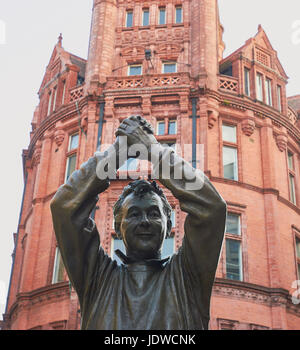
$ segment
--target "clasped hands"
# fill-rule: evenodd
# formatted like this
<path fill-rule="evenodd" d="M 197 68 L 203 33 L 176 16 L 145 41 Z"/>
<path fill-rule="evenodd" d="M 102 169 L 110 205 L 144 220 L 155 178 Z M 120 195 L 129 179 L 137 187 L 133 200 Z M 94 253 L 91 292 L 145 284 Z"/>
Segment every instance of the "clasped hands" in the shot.
<path fill-rule="evenodd" d="M 120 125 L 115 134 L 116 136 L 115 145 L 120 153 L 124 150 L 126 150 L 135 145 L 134 150 L 135 148 L 136 152 L 130 153 L 127 154 L 128 158 L 134 158 L 138 157 L 141 159 L 148 159 L 149 155 L 151 151 L 151 146 L 158 143 L 154 135 L 153 129 L 151 125 L 145 119 L 140 116 L 131 116 L 123 121 Z M 146 152 L 140 152 L 138 148 L 146 150 Z M 148 153 L 143 155 L 142 153 Z"/>

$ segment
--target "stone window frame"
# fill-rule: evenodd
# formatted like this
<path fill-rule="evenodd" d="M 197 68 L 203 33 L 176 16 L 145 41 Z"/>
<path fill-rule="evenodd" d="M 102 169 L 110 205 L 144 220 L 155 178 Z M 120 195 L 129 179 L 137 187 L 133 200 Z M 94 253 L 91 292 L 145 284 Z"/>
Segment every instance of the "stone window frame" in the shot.
<path fill-rule="evenodd" d="M 218 330 L 236 330 L 238 327 L 239 321 L 235 320 L 225 319 L 221 318 L 217 318 L 217 324 Z"/>
<path fill-rule="evenodd" d="M 223 248 L 221 254 L 220 265 L 222 278 L 227 279 L 226 275 L 226 239 L 236 240 L 240 242 L 242 270 L 242 278 L 239 282 L 249 282 L 248 258 L 247 239 L 247 225 L 246 206 L 235 203 L 227 202 L 227 212 L 231 214 L 238 215 L 240 218 L 240 235 L 236 235 L 225 232 Z"/>
<path fill-rule="evenodd" d="M 240 144 L 241 146 L 241 139 L 240 141 L 241 135 L 241 124 L 236 121 L 232 120 L 230 116 L 222 116 L 224 117 L 220 118 L 219 124 L 220 140 L 221 140 L 220 145 L 220 177 L 224 178 L 226 180 L 238 182 L 242 182 L 242 159 L 241 149 Z M 237 151 L 237 179 L 231 180 L 233 179 L 228 179 L 224 177 L 223 153 L 223 147 L 228 147 L 235 148 Z M 234 143 L 226 141 L 223 140 L 223 134 L 222 129 L 223 125 L 231 126 L 236 127 L 236 142 Z"/>
<path fill-rule="evenodd" d="M 169 116 L 168 117 L 164 117 L 156 118 L 155 133 L 156 137 L 169 136 L 172 140 L 169 141 L 173 141 L 173 139 L 174 137 L 174 141 L 176 144 L 176 140 L 178 133 L 178 122 L 177 117 Z M 176 126 L 175 127 L 176 131 L 175 134 L 169 134 L 169 123 L 171 122 L 176 122 Z M 164 133 L 162 134 L 158 134 L 158 127 L 159 123 L 164 123 Z"/>
<path fill-rule="evenodd" d="M 134 26 L 134 12 L 133 8 L 129 8 L 125 10 L 125 28 L 133 28 Z M 128 26 L 128 13 L 131 13 L 132 15 L 132 25 L 130 26 Z"/>
<path fill-rule="evenodd" d="M 150 7 L 148 6 L 146 6 L 142 8 L 142 12 L 141 25 L 143 27 L 149 27 L 150 25 Z M 148 24 L 144 24 L 144 14 L 147 10 L 148 14 Z"/>
<path fill-rule="evenodd" d="M 294 250 L 295 262 L 295 274 L 296 280 L 300 281 L 300 253 L 298 257 L 297 246 L 297 239 L 300 243 L 300 229 L 293 225 L 292 226 L 292 234 Z"/>
<path fill-rule="evenodd" d="M 174 23 L 177 24 L 182 24 L 183 22 L 183 5 L 181 4 L 175 4 L 174 19 Z M 180 8 L 181 10 L 181 19 L 178 23 L 177 20 L 177 8 Z"/>
<path fill-rule="evenodd" d="M 66 152 L 66 156 L 64 178 L 64 182 L 68 181 L 67 180 L 67 173 L 69 162 L 69 158 L 70 158 L 75 155 L 76 155 L 75 171 L 78 167 L 78 163 L 79 159 L 78 155 L 78 151 L 80 148 L 80 141 L 81 137 L 80 136 L 80 132 L 76 129 L 77 130 L 73 130 L 68 133 L 68 147 Z M 73 136 L 75 135 L 78 134 L 78 143 L 77 148 L 71 149 L 70 150 L 70 145 L 72 137 Z"/>
<path fill-rule="evenodd" d="M 296 167 L 297 165 L 295 159 L 295 152 L 294 152 L 288 148 L 286 154 L 287 159 L 288 179 L 288 184 L 289 200 L 292 204 L 297 205 L 297 192 L 296 173 Z M 291 154 L 292 166 L 291 168 L 290 166 L 289 159 Z M 293 178 L 293 190 L 292 192 L 291 185 L 291 178 Z M 293 192 L 293 196 L 292 194 Z"/>
<path fill-rule="evenodd" d="M 244 93 L 246 97 L 251 97 L 251 67 L 247 66 L 249 65 L 244 65 L 243 68 L 243 85 L 243 93 Z M 245 78 L 246 74 L 246 70 L 248 73 L 248 95 L 246 92 L 246 80 Z"/>

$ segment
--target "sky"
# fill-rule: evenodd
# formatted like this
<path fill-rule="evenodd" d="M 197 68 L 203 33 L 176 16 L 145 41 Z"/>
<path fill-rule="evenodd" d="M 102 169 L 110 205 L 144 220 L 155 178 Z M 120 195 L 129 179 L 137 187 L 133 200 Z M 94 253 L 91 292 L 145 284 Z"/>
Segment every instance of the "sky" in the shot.
<path fill-rule="evenodd" d="M 0 184 L 2 197 L 0 201 L 0 216 L 2 228 L 0 232 L 0 319 L 5 310 L 6 299 L 9 282 L 12 259 L 11 255 L 13 251 L 13 233 L 17 231 L 23 189 L 22 150 L 28 148 L 29 142 L 29 136 L 34 109 L 38 104 L 37 92 L 39 88 L 53 49 L 61 32 L 63 36 L 63 47 L 68 51 L 83 58 L 87 57 L 91 18 L 92 0 L 22 0 L 8 1 L 0 0 L 0 116 L 1 126 L 0 147 L 1 157 Z M 300 0 L 219 0 L 221 22 L 225 29 L 223 39 L 226 46 L 225 57 L 243 45 L 248 38 L 255 36 L 259 23 L 263 27 L 285 70 L 290 79 L 287 88 L 288 96 L 300 94 Z"/>

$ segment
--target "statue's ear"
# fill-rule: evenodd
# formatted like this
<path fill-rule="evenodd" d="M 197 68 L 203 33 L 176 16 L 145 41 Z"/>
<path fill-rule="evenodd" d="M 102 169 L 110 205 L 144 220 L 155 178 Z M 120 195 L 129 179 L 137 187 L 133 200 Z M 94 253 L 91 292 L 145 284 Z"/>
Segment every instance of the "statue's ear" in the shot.
<path fill-rule="evenodd" d="M 172 227 L 172 222 L 169 218 L 167 221 L 167 228 L 166 237 L 170 237 L 170 235 Z"/>

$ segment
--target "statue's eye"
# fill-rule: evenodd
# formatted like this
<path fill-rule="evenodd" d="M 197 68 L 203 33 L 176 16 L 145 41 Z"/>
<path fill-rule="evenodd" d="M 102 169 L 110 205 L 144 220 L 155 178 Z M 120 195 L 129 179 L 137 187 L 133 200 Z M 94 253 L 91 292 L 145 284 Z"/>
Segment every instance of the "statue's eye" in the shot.
<path fill-rule="evenodd" d="M 159 211 L 155 210 L 153 210 L 149 212 L 149 217 L 152 218 L 159 218 L 160 216 L 160 215 Z"/>
<path fill-rule="evenodd" d="M 129 217 L 131 217 L 135 218 L 139 216 L 139 213 L 136 211 L 132 211 L 129 215 Z"/>

